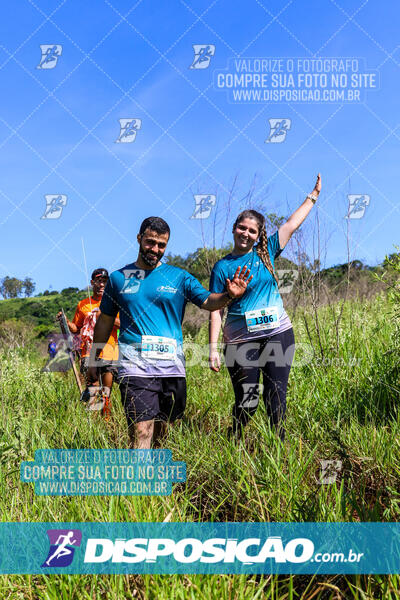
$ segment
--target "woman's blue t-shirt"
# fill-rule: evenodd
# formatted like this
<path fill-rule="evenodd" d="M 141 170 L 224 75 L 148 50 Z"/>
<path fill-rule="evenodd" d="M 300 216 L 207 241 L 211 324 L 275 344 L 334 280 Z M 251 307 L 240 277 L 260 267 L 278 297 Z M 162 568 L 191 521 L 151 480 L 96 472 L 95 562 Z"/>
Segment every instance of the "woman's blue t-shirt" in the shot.
<path fill-rule="evenodd" d="M 276 281 L 262 261 L 254 248 L 250 253 L 240 256 L 229 254 L 215 264 L 212 271 L 210 281 L 210 291 L 214 293 L 221 293 L 226 291 L 226 278 L 232 280 L 237 268 L 245 266 L 249 268 L 253 278 L 242 298 L 230 304 L 224 329 L 224 343 L 232 343 L 262 337 L 274 335 L 290 328 L 291 322 L 284 308 L 281 296 Z M 278 328 L 267 330 L 249 332 L 246 325 L 245 312 L 274 306 L 277 310 L 280 322 Z M 278 230 L 268 238 L 268 250 L 273 268 L 275 260 L 282 251 L 280 247 Z"/>

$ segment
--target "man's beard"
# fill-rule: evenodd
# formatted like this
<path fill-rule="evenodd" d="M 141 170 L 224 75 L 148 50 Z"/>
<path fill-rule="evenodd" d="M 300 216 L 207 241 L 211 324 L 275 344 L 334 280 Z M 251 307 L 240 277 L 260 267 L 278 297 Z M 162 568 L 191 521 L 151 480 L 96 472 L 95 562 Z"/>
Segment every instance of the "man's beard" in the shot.
<path fill-rule="evenodd" d="M 153 256 L 148 255 L 153 253 L 145 252 L 141 245 L 140 244 L 140 248 L 139 252 L 142 259 L 146 264 L 147 265 L 154 268 L 162 257 L 162 254 L 159 253 Z"/>

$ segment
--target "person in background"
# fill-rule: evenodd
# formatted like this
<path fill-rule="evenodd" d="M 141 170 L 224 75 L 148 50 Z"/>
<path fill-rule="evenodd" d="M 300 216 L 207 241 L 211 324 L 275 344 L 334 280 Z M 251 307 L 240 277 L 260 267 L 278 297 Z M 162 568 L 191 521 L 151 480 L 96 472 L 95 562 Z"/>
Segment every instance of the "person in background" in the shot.
<path fill-rule="evenodd" d="M 57 345 L 54 339 L 50 339 L 47 351 L 50 359 L 52 359 L 56 356 L 57 352 Z"/>
<path fill-rule="evenodd" d="M 84 376 L 87 385 L 90 384 L 95 387 L 100 386 L 100 379 L 107 398 L 110 396 L 114 378 L 117 373 L 116 363 L 118 360 L 118 344 L 117 331 L 120 325 L 119 315 L 116 315 L 109 337 L 100 355 L 103 363 L 97 368 L 95 381 L 88 382 L 87 377 L 87 373 L 89 366 L 89 357 L 93 342 L 93 334 L 95 325 L 100 312 L 99 307 L 103 297 L 105 287 L 108 281 L 108 271 L 103 268 L 98 268 L 93 271 L 91 278 L 92 295 L 80 301 L 76 308 L 75 314 L 72 321 L 67 320 L 68 327 L 71 333 L 79 334 L 81 339 L 80 356 L 80 372 Z M 58 319 L 61 315 L 61 311 L 57 315 Z"/>

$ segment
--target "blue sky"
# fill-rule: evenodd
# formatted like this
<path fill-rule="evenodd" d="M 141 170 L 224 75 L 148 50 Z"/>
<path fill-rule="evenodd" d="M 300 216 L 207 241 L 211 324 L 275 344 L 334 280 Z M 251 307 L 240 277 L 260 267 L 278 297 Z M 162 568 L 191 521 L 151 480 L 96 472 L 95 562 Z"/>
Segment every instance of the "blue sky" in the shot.
<path fill-rule="evenodd" d="M 396 189 L 400 141 L 398 113 L 400 54 L 398 34 L 399 4 L 388 0 L 295 0 L 284 2 L 261 0 L 168 1 L 94 0 L 86 4 L 75 0 L 45 1 L 21 0 L 2 6 L 0 57 L 0 75 L 2 86 L 0 121 L 1 170 L 0 199 L 1 211 L 0 276 L 32 277 L 37 286 L 36 292 L 75 285 L 83 289 L 87 282 L 83 247 L 89 273 L 98 265 L 114 270 L 137 258 L 136 234 L 141 221 L 150 214 L 164 217 L 172 228 L 169 252 L 184 254 L 214 240 L 229 242 L 231 224 L 255 178 L 253 204 L 281 215 L 289 215 L 311 191 L 318 171 L 322 173 L 323 189 L 317 206 L 325 267 L 346 261 L 346 233 L 349 229 L 351 256 L 375 265 L 399 243 L 399 201 Z M 359 102 L 293 102 L 233 103 L 215 84 L 216 73 L 226 71 L 230 60 L 250 57 L 294 59 L 357 57 L 363 71 L 376 73 L 377 88 L 364 91 Z M 215 194 L 217 202 L 208 219 L 191 219 L 194 209 L 194 194 Z M 42 44 L 62 45 L 62 53 L 53 69 L 38 69 Z M 264 143 L 270 133 L 269 119 L 290 119 L 290 129 L 282 143 Z M 141 119 L 141 127 L 132 143 L 116 143 L 120 133 L 119 119 Z M 347 220 L 348 194 L 370 196 L 363 218 Z M 45 195 L 65 195 L 67 201 L 58 219 L 42 219 L 46 206 Z M 207 68 L 190 70 L 194 57 L 193 44 L 216 46 Z M 305 248 L 312 257 L 316 249 L 316 207 L 303 227 Z M 237 181 L 229 203 L 228 198 L 235 176 Z"/>

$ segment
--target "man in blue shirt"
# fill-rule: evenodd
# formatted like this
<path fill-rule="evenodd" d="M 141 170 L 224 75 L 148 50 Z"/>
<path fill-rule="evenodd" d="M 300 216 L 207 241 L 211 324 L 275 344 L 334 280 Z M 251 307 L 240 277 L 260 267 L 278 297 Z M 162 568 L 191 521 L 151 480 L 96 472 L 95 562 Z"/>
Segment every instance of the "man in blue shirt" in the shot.
<path fill-rule="evenodd" d="M 187 302 L 192 302 L 204 310 L 213 311 L 223 308 L 232 300 L 241 298 L 252 278 L 247 267 L 237 269 L 232 279 L 226 279 L 226 290 L 222 293 L 210 293 L 192 275 L 180 268 L 161 263 L 170 235 L 169 225 L 160 217 L 149 217 L 142 222 L 138 236 L 139 252 L 135 262 L 111 273 L 100 306 L 101 314 L 96 323 L 90 364 L 95 362 L 112 329 L 116 315 L 120 313 L 119 355 L 120 364 L 118 373 L 121 395 L 128 423 L 130 439 L 133 447 L 150 448 L 152 440 L 156 441 L 165 427 L 165 421 L 174 421 L 183 415 L 186 403 L 185 360 L 183 350 L 182 322 Z M 88 377 L 95 376 L 95 367 L 90 366 Z"/>

